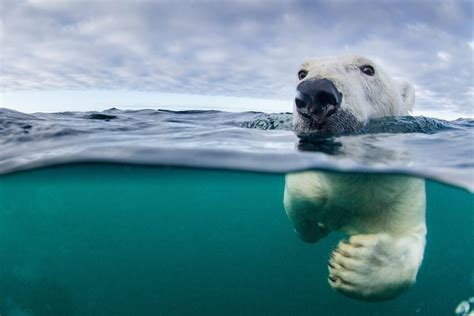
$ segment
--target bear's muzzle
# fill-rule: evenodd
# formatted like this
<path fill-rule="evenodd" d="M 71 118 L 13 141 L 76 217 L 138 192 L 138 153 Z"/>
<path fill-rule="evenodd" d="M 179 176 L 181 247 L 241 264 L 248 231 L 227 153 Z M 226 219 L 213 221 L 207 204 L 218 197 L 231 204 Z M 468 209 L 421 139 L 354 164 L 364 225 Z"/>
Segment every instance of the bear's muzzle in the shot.
<path fill-rule="evenodd" d="M 301 82 L 297 87 L 295 99 L 295 103 L 298 114 L 307 119 L 316 120 L 320 122 L 334 114 L 338 109 L 342 101 L 342 94 L 337 89 L 333 82 L 327 79 L 309 79 Z"/>

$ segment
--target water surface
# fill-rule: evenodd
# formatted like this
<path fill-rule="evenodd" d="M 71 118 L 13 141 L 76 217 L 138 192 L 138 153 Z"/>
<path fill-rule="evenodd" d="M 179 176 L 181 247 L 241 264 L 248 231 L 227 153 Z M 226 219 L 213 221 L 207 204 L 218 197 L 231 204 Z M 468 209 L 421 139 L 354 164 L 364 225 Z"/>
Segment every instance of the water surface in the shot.
<path fill-rule="evenodd" d="M 248 112 L 234 113 L 214 111 L 184 111 L 178 112 L 159 110 L 122 111 L 114 108 L 103 112 L 78 112 L 26 114 L 6 109 L 0 109 L 0 174 L 43 166 L 77 162 L 113 162 L 158 165 L 218 168 L 272 172 L 286 172 L 314 168 L 341 171 L 412 174 L 438 180 L 474 191 L 474 148 L 473 141 L 474 119 L 461 119 L 450 122 L 426 117 L 406 117 L 384 118 L 372 121 L 357 135 L 336 135 L 322 139 L 314 135 L 300 139 L 292 132 L 292 115 L 288 113 L 270 113 Z"/>

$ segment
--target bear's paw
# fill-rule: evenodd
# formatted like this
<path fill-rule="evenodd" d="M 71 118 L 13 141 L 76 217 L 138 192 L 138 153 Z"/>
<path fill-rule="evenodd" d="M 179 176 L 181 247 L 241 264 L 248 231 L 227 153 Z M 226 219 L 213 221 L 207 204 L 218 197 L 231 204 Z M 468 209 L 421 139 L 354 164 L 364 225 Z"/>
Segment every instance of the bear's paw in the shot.
<path fill-rule="evenodd" d="M 341 241 L 331 254 L 328 264 L 329 274 L 328 281 L 331 287 L 341 293 L 353 298 L 370 301 L 384 300 L 393 298 L 414 284 L 421 260 L 417 259 L 418 247 L 411 236 L 395 238 L 387 234 L 371 234 L 367 235 L 352 235 L 348 241 Z"/>

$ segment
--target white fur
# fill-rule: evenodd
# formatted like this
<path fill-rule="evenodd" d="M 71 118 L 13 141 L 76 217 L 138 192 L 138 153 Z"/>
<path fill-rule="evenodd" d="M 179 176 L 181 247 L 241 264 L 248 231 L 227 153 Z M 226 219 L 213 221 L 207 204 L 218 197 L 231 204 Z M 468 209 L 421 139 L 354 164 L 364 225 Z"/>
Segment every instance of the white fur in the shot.
<path fill-rule="evenodd" d="M 338 90 L 343 96 L 341 105 L 341 109 L 351 112 L 359 121 L 364 122 L 371 118 L 378 117 L 407 115 L 413 109 L 415 93 L 413 87 L 409 84 L 405 82 L 398 82 L 392 79 L 379 67 L 372 61 L 366 58 L 359 56 L 350 55 L 333 58 L 327 58 L 311 60 L 305 62 L 301 65 L 300 69 L 308 71 L 308 75 L 303 80 L 315 78 L 324 78 L 333 82 Z M 367 76 L 360 71 L 360 67 L 364 65 L 372 65 L 375 70 L 375 76 Z"/>
<path fill-rule="evenodd" d="M 329 262 L 329 283 L 335 290 L 354 298 L 366 300 L 382 300 L 395 297 L 413 284 L 422 261 L 424 251 L 426 230 L 425 219 L 425 193 L 424 180 L 407 176 L 395 175 L 344 174 L 313 171 L 288 174 L 286 178 L 284 201 L 286 211 L 297 233 L 304 241 L 315 242 L 335 229 L 350 234 L 348 241 L 341 241 L 332 253 Z M 345 57 L 305 62 L 302 67 L 309 72 L 307 78 L 327 78 L 334 82 L 339 91 L 343 94 L 343 102 L 341 106 L 352 113 L 362 122 L 371 117 L 378 117 L 392 115 L 406 115 L 412 107 L 414 100 L 414 89 L 408 84 L 399 84 L 392 80 L 370 61 L 361 57 Z M 361 75 L 359 68 L 360 64 L 372 64 L 376 71 L 376 76 L 367 78 Z"/>

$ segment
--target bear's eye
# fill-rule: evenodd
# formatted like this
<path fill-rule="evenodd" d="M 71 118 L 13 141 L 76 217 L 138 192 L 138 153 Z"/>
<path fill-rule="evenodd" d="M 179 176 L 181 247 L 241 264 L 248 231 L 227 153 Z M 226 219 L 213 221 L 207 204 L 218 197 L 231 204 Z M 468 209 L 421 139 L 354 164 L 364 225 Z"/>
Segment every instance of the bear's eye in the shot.
<path fill-rule="evenodd" d="M 375 71 L 373 67 L 369 65 L 364 65 L 360 67 L 361 71 L 365 74 L 369 76 L 373 76 L 375 73 Z"/>
<path fill-rule="evenodd" d="M 298 73 L 298 77 L 300 81 L 301 80 L 305 78 L 307 76 L 308 72 L 309 71 L 304 70 L 300 70 Z"/>

